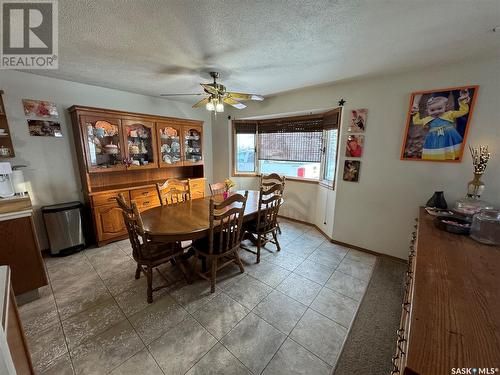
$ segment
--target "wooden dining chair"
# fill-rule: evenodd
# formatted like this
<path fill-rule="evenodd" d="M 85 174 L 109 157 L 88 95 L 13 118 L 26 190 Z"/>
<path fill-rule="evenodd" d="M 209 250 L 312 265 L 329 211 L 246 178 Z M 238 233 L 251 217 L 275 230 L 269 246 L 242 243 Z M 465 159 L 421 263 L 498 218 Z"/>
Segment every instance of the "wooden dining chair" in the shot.
<path fill-rule="evenodd" d="M 223 193 L 225 189 L 225 184 L 222 182 L 216 182 L 218 183 L 209 184 L 209 186 L 211 193 L 212 196 L 216 195 L 223 194 Z"/>
<path fill-rule="evenodd" d="M 260 185 L 264 190 L 268 190 L 269 189 L 275 185 L 278 184 L 281 186 L 280 193 L 283 197 L 285 186 L 285 176 L 280 176 L 280 175 L 276 173 L 272 173 L 268 175 L 262 175 L 261 177 L 261 181 Z M 281 234 L 282 232 L 278 221 L 277 225 L 278 233 Z"/>
<path fill-rule="evenodd" d="M 191 283 L 190 277 L 180 257 L 184 252 L 178 242 L 168 242 L 155 241 L 144 229 L 142 219 L 136 204 L 133 200 L 130 206 L 127 204 L 121 192 L 117 198 L 118 204 L 122 211 L 123 217 L 130 241 L 131 242 L 133 259 L 137 262 L 137 267 L 135 275 L 135 279 L 139 279 L 141 272 L 145 274 L 147 279 L 147 303 L 153 303 L 153 292 L 169 286 L 168 284 L 152 288 L 153 274 L 153 269 L 165 263 L 170 262 L 173 264 L 178 265 L 187 282 Z"/>
<path fill-rule="evenodd" d="M 162 206 L 165 205 L 174 204 L 186 201 L 191 200 L 190 180 L 183 181 L 176 179 L 168 179 L 165 183 L 161 184 L 156 184 L 157 191 L 160 202 Z"/>
<path fill-rule="evenodd" d="M 281 250 L 277 235 L 278 227 L 278 223 L 277 219 L 282 202 L 282 197 L 281 193 L 282 185 L 276 184 L 265 190 L 262 186 L 259 193 L 259 199 L 257 219 L 245 225 L 245 229 L 246 233 L 251 235 L 255 240 L 257 251 L 254 251 L 242 245 L 241 248 L 252 253 L 257 255 L 256 263 L 260 263 L 260 253 L 261 247 L 270 242 L 276 245 L 277 251 Z"/>
<path fill-rule="evenodd" d="M 244 213 L 248 196 L 248 191 L 246 191 L 244 196 L 240 194 L 234 194 L 222 202 L 218 203 L 212 198 L 210 202 L 209 220 L 210 226 L 208 238 L 193 241 L 193 248 L 197 257 L 201 257 L 205 259 L 209 262 L 210 266 L 208 270 L 202 270 L 197 274 L 210 282 L 212 294 L 215 290 L 216 276 L 218 271 L 223 268 L 232 264 L 236 264 L 239 268 L 241 273 L 245 272 L 243 266 L 238 254 L 243 233 L 243 223 Z"/>
<path fill-rule="evenodd" d="M 285 176 L 280 176 L 280 175 L 276 173 L 272 173 L 268 175 L 262 175 L 261 177 L 260 186 L 264 188 L 264 190 L 266 190 L 275 185 L 278 184 L 282 185 L 282 189 L 284 190 L 285 182 Z"/>

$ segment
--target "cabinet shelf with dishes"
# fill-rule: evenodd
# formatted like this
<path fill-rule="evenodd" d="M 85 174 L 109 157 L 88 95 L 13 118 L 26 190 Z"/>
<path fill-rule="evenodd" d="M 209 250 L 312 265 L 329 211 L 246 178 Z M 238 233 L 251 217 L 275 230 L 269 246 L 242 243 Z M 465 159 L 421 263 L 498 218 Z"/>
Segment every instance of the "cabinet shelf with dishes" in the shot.
<path fill-rule="evenodd" d="M 160 157 L 160 167 L 177 167 L 183 165 L 183 151 L 181 138 L 182 134 L 182 125 L 171 122 L 160 122 L 156 123 L 158 134 L 158 150 Z"/>
<path fill-rule="evenodd" d="M 125 151 L 127 162 L 129 168 L 140 168 L 144 169 L 149 168 L 158 168 L 157 159 L 155 131 L 153 122 L 137 120 L 123 120 L 122 122 L 124 130 L 125 142 L 127 146 Z"/>
<path fill-rule="evenodd" d="M 159 200 L 154 199 L 156 193 L 155 184 L 171 178 L 189 180 L 192 187 L 192 199 L 204 197 L 205 193 L 205 186 L 202 143 L 203 139 L 203 123 L 199 121 L 142 114 L 79 106 L 74 106 L 69 109 L 71 115 L 74 129 L 75 145 L 85 201 L 94 223 L 95 238 L 98 245 L 103 245 L 126 237 L 126 230 L 115 197 L 121 192 L 135 200 L 140 211 L 159 205 Z M 141 195 L 135 195 L 138 190 Z"/>
<path fill-rule="evenodd" d="M 0 159 L 6 159 L 15 157 L 14 149 L 8 122 L 5 110 L 3 99 L 3 94 L 4 94 L 3 90 L 0 90 Z"/>

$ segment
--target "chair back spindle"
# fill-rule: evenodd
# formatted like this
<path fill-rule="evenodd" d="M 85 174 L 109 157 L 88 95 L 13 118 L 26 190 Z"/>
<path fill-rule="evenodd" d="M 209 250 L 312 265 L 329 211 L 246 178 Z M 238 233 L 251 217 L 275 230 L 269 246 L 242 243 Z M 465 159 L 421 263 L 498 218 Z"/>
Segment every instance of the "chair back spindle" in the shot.
<path fill-rule="evenodd" d="M 283 185 L 275 184 L 267 189 L 261 188 L 259 194 L 259 201 L 257 221 L 257 228 L 262 232 L 266 232 L 276 228 L 278 224 L 278 216 L 280 207 L 282 203 L 282 197 Z"/>
<path fill-rule="evenodd" d="M 244 213 L 248 196 L 248 191 L 246 191 L 244 196 L 240 194 L 234 194 L 227 199 L 220 203 L 215 203 L 213 197 L 210 201 L 210 207 L 209 218 L 210 222 L 209 239 L 209 254 L 217 253 L 220 254 L 239 249 L 243 232 L 242 228 L 243 224 Z M 214 242 L 218 245 L 218 249 L 214 249 Z M 215 239 L 218 235 L 218 240 Z"/>
<path fill-rule="evenodd" d="M 209 184 L 209 186 L 211 193 L 212 196 L 216 195 L 221 194 L 225 191 L 225 184 L 222 182 L 216 182 L 218 183 Z"/>
<path fill-rule="evenodd" d="M 157 191 L 160 202 L 162 206 L 165 205 L 175 204 L 191 200 L 190 180 L 183 181 L 176 179 L 169 179 L 163 184 L 156 184 Z"/>
<path fill-rule="evenodd" d="M 285 176 L 280 176 L 280 175 L 276 173 L 272 173 L 268 175 L 262 175 L 261 178 L 261 182 L 260 186 L 264 188 L 264 190 L 268 190 L 271 187 L 277 184 L 282 185 L 282 192 L 283 192 L 285 184 Z"/>
<path fill-rule="evenodd" d="M 144 232 L 142 219 L 138 210 L 136 203 L 132 201 L 130 206 L 128 206 L 122 193 L 120 193 L 116 199 L 120 208 L 121 208 L 124 221 L 132 247 L 132 251 L 134 259 L 147 259 L 149 254 L 147 254 L 149 249 L 148 246 L 148 241 Z"/>

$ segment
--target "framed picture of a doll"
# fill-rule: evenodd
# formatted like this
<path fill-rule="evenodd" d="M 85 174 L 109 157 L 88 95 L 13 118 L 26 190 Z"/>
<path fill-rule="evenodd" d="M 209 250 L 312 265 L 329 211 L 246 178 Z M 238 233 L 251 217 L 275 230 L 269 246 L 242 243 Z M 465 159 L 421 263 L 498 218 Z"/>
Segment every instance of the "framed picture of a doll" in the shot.
<path fill-rule="evenodd" d="M 401 160 L 433 161 L 440 162 L 457 162 L 461 161 L 472 116 L 479 86 L 472 85 L 452 88 L 415 92 L 411 94 L 401 154 Z"/>
<path fill-rule="evenodd" d="M 356 109 L 350 111 L 350 116 L 349 121 L 348 132 L 353 133 L 361 133 L 365 132 L 366 128 L 367 116 L 368 110 L 366 109 Z"/>

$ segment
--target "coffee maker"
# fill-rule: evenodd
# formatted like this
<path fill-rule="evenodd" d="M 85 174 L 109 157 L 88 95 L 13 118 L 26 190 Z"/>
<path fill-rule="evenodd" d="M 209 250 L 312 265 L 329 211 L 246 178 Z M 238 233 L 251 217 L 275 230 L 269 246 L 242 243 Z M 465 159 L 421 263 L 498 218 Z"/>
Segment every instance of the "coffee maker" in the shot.
<path fill-rule="evenodd" d="M 11 166 L 9 162 L 0 162 L 0 198 L 6 198 L 14 196 L 14 190 L 11 178 L 12 170 Z"/>

